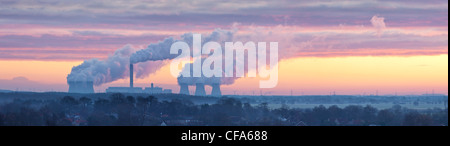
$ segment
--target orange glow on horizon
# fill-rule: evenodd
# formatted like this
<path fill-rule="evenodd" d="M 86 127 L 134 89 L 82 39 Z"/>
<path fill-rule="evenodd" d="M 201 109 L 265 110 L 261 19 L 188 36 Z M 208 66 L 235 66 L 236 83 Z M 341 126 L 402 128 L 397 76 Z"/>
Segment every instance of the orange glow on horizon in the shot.
<path fill-rule="evenodd" d="M 279 65 L 279 76 L 278 87 L 271 89 L 264 89 L 263 92 L 271 92 L 271 94 L 289 95 L 291 90 L 296 94 L 328 94 L 335 91 L 339 94 L 373 94 L 377 90 L 382 94 L 422 94 L 428 91 L 435 90 L 435 93 L 448 94 L 448 54 L 432 56 L 409 56 L 405 57 L 393 56 L 353 57 L 302 57 L 291 59 L 281 61 Z M 48 84 L 65 84 L 67 74 L 69 74 L 72 67 L 81 64 L 81 61 L 10 61 L 2 60 L 0 63 L 1 68 L 0 75 L 0 80 L 9 80 L 15 77 L 22 76 L 30 80 Z M 233 94 L 235 90 L 240 94 L 252 94 L 253 91 L 259 93 L 259 78 L 242 78 L 237 80 L 233 85 L 224 85 L 222 88 L 225 94 Z M 170 75 L 169 65 L 167 65 L 148 77 L 134 80 L 138 84 L 147 84 L 151 81 L 157 84 L 169 84 L 176 85 L 176 79 Z M 127 84 L 129 79 L 123 79 L 111 83 L 96 87 L 96 91 L 103 89 L 114 84 Z M 178 92 L 179 89 L 174 85 L 173 92 Z"/>

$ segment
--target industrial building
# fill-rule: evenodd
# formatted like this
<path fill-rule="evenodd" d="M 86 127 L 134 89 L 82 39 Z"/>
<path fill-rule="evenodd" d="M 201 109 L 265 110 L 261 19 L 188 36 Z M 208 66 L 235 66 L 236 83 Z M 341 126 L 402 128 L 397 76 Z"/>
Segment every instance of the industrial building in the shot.
<path fill-rule="evenodd" d="M 134 88 L 128 87 L 110 87 L 106 89 L 106 93 L 141 93 L 154 94 L 171 93 L 172 93 L 172 90 L 170 89 L 164 89 L 160 87 L 155 87 L 151 86 L 153 87 L 144 87 L 146 88 L 138 87 L 132 87 Z"/>
<path fill-rule="evenodd" d="M 130 72 L 130 87 L 110 87 L 106 89 L 106 92 L 109 93 L 142 93 L 155 94 L 168 93 L 172 93 L 172 90 L 170 89 L 164 89 L 160 87 L 156 87 L 152 82 L 150 87 L 141 88 L 143 87 L 134 87 L 134 81 L 133 64 L 130 64 L 130 68 L 129 66 Z"/>

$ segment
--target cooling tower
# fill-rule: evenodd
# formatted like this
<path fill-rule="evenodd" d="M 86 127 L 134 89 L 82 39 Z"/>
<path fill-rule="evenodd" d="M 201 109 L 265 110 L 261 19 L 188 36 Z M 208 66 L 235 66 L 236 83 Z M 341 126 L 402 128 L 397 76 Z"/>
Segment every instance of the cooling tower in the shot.
<path fill-rule="evenodd" d="M 211 96 L 222 96 L 220 86 L 220 84 L 212 84 L 212 89 Z"/>
<path fill-rule="evenodd" d="M 69 91 L 67 92 L 72 93 L 94 93 L 93 82 L 91 81 L 68 81 L 69 87 Z"/>
<path fill-rule="evenodd" d="M 202 83 L 196 83 L 196 88 L 195 95 L 198 96 L 206 96 L 205 86 L 204 88 L 205 85 Z"/>
<path fill-rule="evenodd" d="M 134 85 L 133 81 L 133 77 L 134 79 L 133 74 L 133 69 L 134 71 L 133 66 L 133 64 L 130 64 L 130 68 L 129 66 L 130 72 L 129 70 L 130 74 L 130 88 L 133 88 L 133 83 Z"/>
<path fill-rule="evenodd" d="M 189 95 L 189 89 L 187 84 L 180 84 L 180 93 L 178 94 L 182 94 Z"/>

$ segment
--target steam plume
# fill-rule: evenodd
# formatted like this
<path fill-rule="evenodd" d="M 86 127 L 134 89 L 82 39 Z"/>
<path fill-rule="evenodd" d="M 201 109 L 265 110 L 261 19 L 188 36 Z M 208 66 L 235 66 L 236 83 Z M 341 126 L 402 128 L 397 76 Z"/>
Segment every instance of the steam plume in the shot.
<path fill-rule="evenodd" d="M 129 45 L 127 45 L 117 50 L 105 60 L 94 59 L 86 60 L 81 64 L 72 68 L 71 72 L 67 77 L 67 81 L 76 81 L 83 82 L 92 81 L 97 86 L 128 77 L 129 73 L 128 68 L 130 63 L 134 64 L 139 63 L 135 69 L 138 78 L 143 78 L 156 71 L 168 62 L 166 60 L 175 58 L 178 54 L 170 54 L 170 48 L 173 43 L 179 41 L 183 41 L 192 46 L 193 37 L 192 33 L 186 33 L 181 35 L 178 40 L 173 37 L 167 38 L 160 42 L 148 45 L 147 48 L 137 51 Z M 229 31 L 220 29 L 217 29 L 209 35 L 202 37 L 202 44 L 211 41 L 221 42 L 231 41 L 233 38 L 233 31 Z"/>
<path fill-rule="evenodd" d="M 73 67 L 71 73 L 67 77 L 67 82 L 71 81 L 86 82 L 91 81 L 97 86 L 102 84 L 107 83 L 126 77 L 128 73 L 129 56 L 135 51 L 130 45 L 127 45 L 122 48 L 115 51 L 113 55 L 108 56 L 107 60 L 101 60 L 94 58 L 95 59 L 86 60 L 80 65 Z"/>

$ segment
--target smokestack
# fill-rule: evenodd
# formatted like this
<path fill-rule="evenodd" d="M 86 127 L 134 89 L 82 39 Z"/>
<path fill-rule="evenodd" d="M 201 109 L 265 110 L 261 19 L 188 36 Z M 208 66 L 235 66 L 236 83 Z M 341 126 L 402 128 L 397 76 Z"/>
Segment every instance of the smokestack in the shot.
<path fill-rule="evenodd" d="M 180 93 L 178 94 L 182 94 L 189 95 L 189 89 L 187 84 L 180 84 Z"/>
<path fill-rule="evenodd" d="M 72 93 L 94 93 L 93 84 L 93 82 L 91 81 L 68 81 L 69 87 L 69 91 L 67 92 Z"/>
<path fill-rule="evenodd" d="M 133 88 L 133 72 L 134 68 L 133 70 L 133 64 L 130 64 L 130 88 Z"/>
<path fill-rule="evenodd" d="M 195 95 L 198 96 L 205 96 L 206 94 L 205 89 L 204 85 L 205 87 L 204 83 L 196 83 L 196 88 Z"/>
<path fill-rule="evenodd" d="M 211 95 L 214 96 L 220 96 L 218 97 L 222 96 L 220 86 L 220 84 L 216 83 L 217 84 L 212 84 L 212 90 Z"/>

